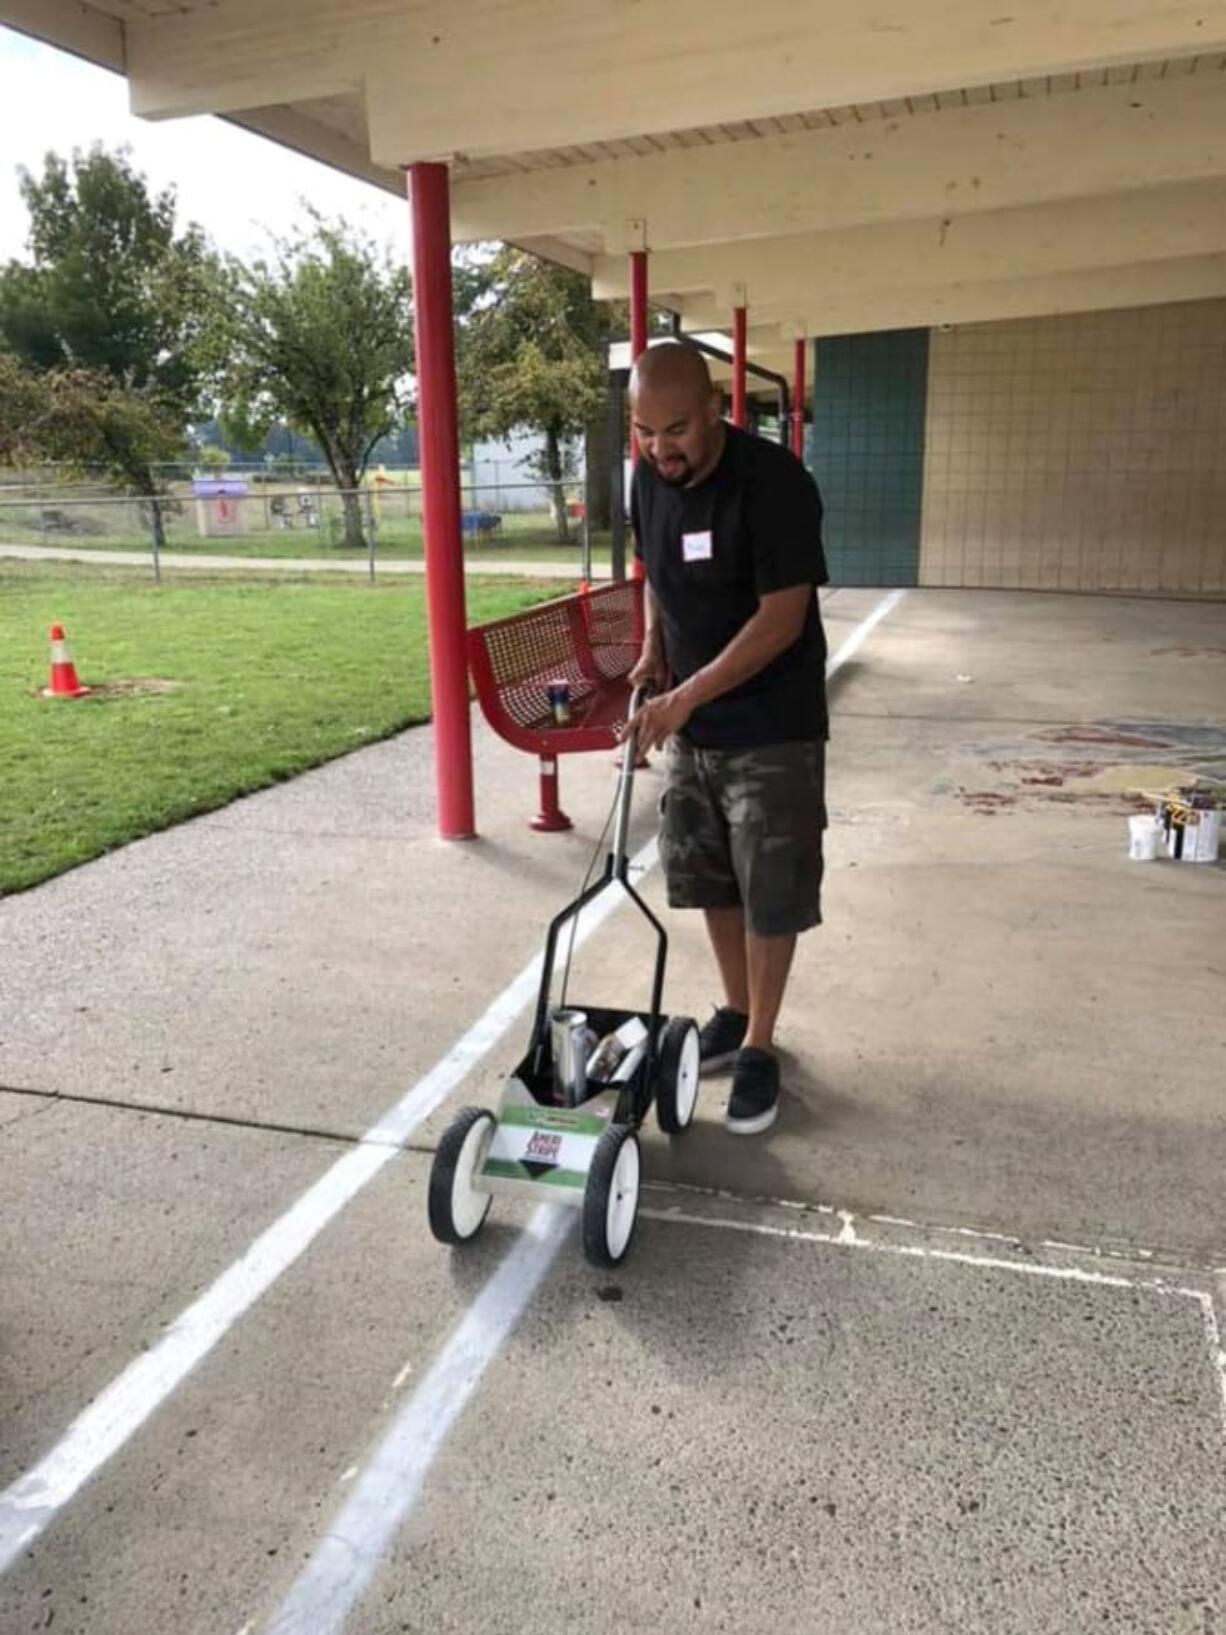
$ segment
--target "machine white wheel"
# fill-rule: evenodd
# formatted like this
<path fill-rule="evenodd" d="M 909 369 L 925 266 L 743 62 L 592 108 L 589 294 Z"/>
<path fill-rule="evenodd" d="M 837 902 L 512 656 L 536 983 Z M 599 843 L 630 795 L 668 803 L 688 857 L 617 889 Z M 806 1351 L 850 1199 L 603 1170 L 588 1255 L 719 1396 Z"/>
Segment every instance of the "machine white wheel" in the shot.
<path fill-rule="evenodd" d="M 678 1017 L 670 1020 L 662 1034 L 656 1070 L 656 1107 L 659 1126 L 665 1134 L 676 1135 L 685 1130 L 692 1122 L 697 1104 L 701 1066 L 699 1031 L 696 1023 L 688 1018 Z"/>
<path fill-rule="evenodd" d="M 428 1196 L 429 1225 L 435 1238 L 446 1244 L 462 1244 L 475 1237 L 485 1222 L 492 1200 L 490 1194 L 478 1188 L 474 1182 L 484 1162 L 495 1127 L 495 1119 L 488 1110 L 468 1107 L 459 1112 L 446 1131 L 436 1152 L 431 1171 Z"/>
<path fill-rule="evenodd" d="M 601 1267 L 614 1267 L 622 1261 L 630 1246 L 636 1221 L 640 1188 L 641 1160 L 638 1139 L 633 1131 L 622 1125 L 610 1125 L 598 1141 L 585 1189 L 583 1204 L 583 1241 L 585 1255 L 591 1264 Z"/>

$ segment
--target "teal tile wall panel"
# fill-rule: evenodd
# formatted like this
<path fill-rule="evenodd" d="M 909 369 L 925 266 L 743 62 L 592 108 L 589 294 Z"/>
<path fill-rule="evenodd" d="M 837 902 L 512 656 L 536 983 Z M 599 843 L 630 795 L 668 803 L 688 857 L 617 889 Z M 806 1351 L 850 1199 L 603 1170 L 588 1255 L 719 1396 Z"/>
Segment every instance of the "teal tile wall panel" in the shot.
<path fill-rule="evenodd" d="M 918 582 L 922 504 L 929 331 L 909 330 L 822 339 L 815 344 L 813 419 L 807 446 L 808 463 L 821 489 L 826 512 L 825 539 L 832 584 L 913 585 Z"/>

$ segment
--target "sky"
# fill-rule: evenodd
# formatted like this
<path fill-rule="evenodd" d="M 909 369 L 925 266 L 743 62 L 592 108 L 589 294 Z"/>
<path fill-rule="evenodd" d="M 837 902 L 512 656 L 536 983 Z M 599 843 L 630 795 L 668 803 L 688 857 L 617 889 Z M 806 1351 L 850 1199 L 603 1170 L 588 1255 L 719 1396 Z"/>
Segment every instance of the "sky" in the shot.
<path fill-rule="evenodd" d="M 247 257 L 268 248 L 268 229 L 284 237 L 300 222 L 303 198 L 329 217 L 342 215 L 400 258 L 409 255 L 408 206 L 390 194 L 218 120 L 197 118 L 151 123 L 129 115 L 126 83 L 118 76 L 0 26 L 0 262 L 25 255 L 28 218 L 18 187 L 18 166 L 41 173 L 43 157 L 50 148 L 64 154 L 99 141 L 107 148 L 129 146 L 136 168 L 145 173 L 157 191 L 172 183 L 177 187 L 180 221 L 196 220 L 217 247 Z"/>

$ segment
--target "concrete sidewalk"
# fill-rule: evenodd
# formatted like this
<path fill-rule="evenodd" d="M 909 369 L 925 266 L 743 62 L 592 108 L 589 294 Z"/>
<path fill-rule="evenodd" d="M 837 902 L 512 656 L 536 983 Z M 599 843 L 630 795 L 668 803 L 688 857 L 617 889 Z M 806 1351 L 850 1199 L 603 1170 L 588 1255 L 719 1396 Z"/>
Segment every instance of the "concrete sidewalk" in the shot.
<path fill-rule="evenodd" d="M 366 556 L 348 560 L 309 558 L 247 557 L 168 550 L 160 553 L 161 568 L 170 571 L 188 571 L 312 573 L 370 574 Z M 0 543 L 0 557 L 24 561 L 69 562 L 114 567 L 137 567 L 152 571 L 152 557 L 150 551 L 98 550 Z M 465 572 L 477 575 L 508 575 L 577 581 L 581 575 L 577 559 L 574 563 L 493 558 L 465 558 Z M 424 575 L 425 561 L 376 556 L 376 575 Z M 593 565 L 593 582 L 610 579 L 609 568 Z"/>
<path fill-rule="evenodd" d="M 1221 1176 L 1226 1167 L 1221 937 L 1226 869 L 1128 864 L 1120 767 L 1224 773 L 1222 610 L 1209 606 L 1071 597 L 913 592 L 873 633 L 833 687 L 827 925 L 803 944 L 782 1027 L 789 1098 L 769 1139 L 735 1142 L 720 1125 L 727 1080 L 705 1080 L 697 1126 L 678 1142 L 645 1130 L 647 1213 L 633 1257 L 615 1277 L 593 1275 L 565 1240 L 386 1546 L 348 1555 L 349 1631 L 725 1629 L 738 1635 L 1078 1635 L 1093 1628 L 1203 1635 L 1226 1617 Z M 76 1416 L 236 1262 L 411 1085 L 422 1083 L 538 951 L 545 921 L 576 890 L 614 791 L 610 756 L 570 757 L 561 770 L 573 835 L 532 835 L 535 767 L 476 728 L 480 841 L 449 847 L 434 839 L 430 729 L 406 733 L 0 903 L 0 1489 L 44 1458 Z M 448 1255 L 426 1235 L 423 1198 L 434 1137 L 459 1103 L 492 1101 L 528 1026 L 513 1004 L 442 1106 L 27 1547 L 0 1585 L 0 1626 L 114 1635 L 262 1635 L 369 1470 L 392 1458 L 388 1437 L 519 1238 L 525 1216 L 503 1206 L 472 1251 Z M 633 912 L 621 908 L 579 954 L 572 992 L 636 1005 L 646 989 L 649 943 Z M 700 1015 L 718 995 L 699 925 L 672 915 L 668 1008 Z M 823 603 L 832 652 L 880 600 L 874 591 L 839 591 Z M 659 770 L 638 788 L 633 846 L 651 837 Z M 650 905 L 666 914 L 658 869 L 642 883 Z"/>

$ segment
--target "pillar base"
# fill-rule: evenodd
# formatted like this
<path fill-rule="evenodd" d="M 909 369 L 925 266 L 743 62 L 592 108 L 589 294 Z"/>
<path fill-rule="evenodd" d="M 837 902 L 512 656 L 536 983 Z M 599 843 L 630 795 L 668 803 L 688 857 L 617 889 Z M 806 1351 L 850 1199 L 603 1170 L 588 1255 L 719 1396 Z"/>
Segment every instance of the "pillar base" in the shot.
<path fill-rule="evenodd" d="M 554 756 L 541 756 L 540 761 L 539 798 L 539 811 L 530 822 L 530 827 L 537 832 L 563 832 L 573 828 L 573 823 L 560 807 L 557 762 Z"/>
<path fill-rule="evenodd" d="M 545 833 L 556 832 L 563 832 L 573 829 L 573 823 L 566 814 L 559 809 L 554 813 L 541 812 L 532 818 L 529 825 L 532 830 Z"/>

